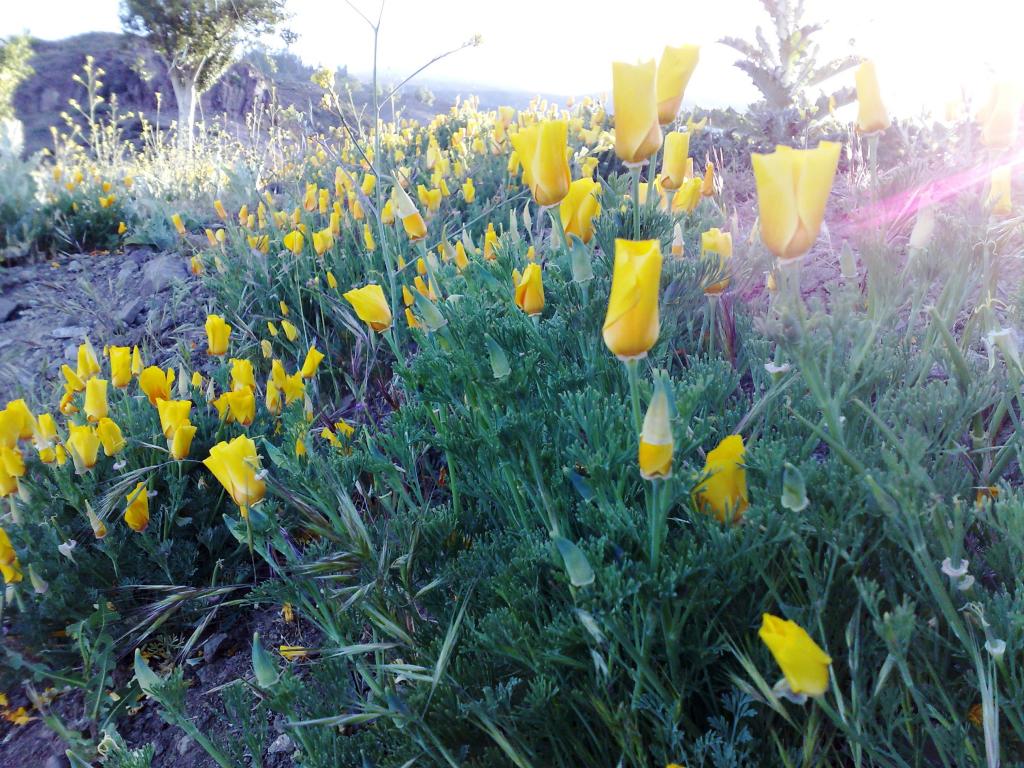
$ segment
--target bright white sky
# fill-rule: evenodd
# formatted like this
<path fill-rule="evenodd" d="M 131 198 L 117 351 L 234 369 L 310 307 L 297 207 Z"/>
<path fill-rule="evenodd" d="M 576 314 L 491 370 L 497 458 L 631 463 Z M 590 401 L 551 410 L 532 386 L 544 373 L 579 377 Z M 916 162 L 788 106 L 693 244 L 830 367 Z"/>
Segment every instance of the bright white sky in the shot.
<path fill-rule="evenodd" d="M 756 92 L 744 74 L 731 66 L 737 55 L 714 41 L 725 35 L 751 37 L 754 27 L 768 21 L 758 0 L 716 0 L 706 3 L 657 0 L 593 3 L 564 0 L 387 0 L 382 31 L 381 61 L 390 79 L 408 74 L 433 56 L 479 33 L 484 38 L 480 48 L 464 51 L 432 67 L 424 76 L 434 81 L 448 80 L 524 91 L 563 94 L 605 93 L 611 86 L 610 62 L 657 57 L 665 44 L 702 44 L 701 61 L 687 92 L 687 103 L 743 105 L 755 99 Z M 893 112 L 916 113 L 923 108 L 940 109 L 964 89 L 977 96 L 986 93 L 992 79 L 1020 76 L 1020 38 L 1024 23 L 1024 3 L 1017 0 L 973 0 L 967 5 L 949 0 L 806 0 L 809 20 L 828 22 L 819 39 L 826 57 L 856 53 L 876 60 L 883 93 Z M 286 25 L 301 35 L 294 49 L 309 64 L 347 67 L 352 74 L 366 74 L 372 63 L 372 37 L 365 23 L 341 0 L 287 0 L 293 17 Z M 87 31 L 119 29 L 118 0 L 44 0 L 40 2 L 8 2 L 0 16 L 0 36 L 27 30 L 40 38 L 55 39 Z M 376 16 L 379 0 L 354 0 L 367 15 Z M 841 80 L 852 85 L 851 72 Z"/>

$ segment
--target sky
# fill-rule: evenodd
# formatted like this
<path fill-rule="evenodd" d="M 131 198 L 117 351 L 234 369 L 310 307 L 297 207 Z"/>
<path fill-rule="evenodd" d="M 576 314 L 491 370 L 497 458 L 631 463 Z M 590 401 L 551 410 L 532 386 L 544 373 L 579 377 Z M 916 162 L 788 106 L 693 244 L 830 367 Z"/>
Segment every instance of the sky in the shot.
<path fill-rule="evenodd" d="M 422 77 L 427 80 L 560 95 L 604 94 L 611 89 L 611 62 L 658 58 L 664 45 L 701 44 L 701 61 L 687 91 L 686 104 L 741 106 L 755 100 L 758 94 L 744 73 L 732 66 L 738 55 L 716 41 L 726 35 L 751 38 L 756 25 L 767 26 L 768 18 L 758 0 L 710 0 L 705 3 L 657 0 L 587 3 L 558 0 L 386 0 L 378 50 L 385 80 L 403 79 L 432 58 L 479 34 L 482 44 L 434 64 Z M 949 0 L 805 0 L 808 20 L 826 24 L 818 39 L 825 59 L 854 53 L 875 60 L 885 100 L 894 113 L 917 114 L 926 109 L 937 111 L 964 92 L 981 99 L 993 81 L 1021 75 L 1019 31 L 1024 27 L 1024 3 L 1017 0 L 973 0 L 969 5 Z M 287 0 L 292 17 L 285 25 L 300 35 L 292 50 L 311 65 L 348 66 L 351 74 L 364 75 L 372 68 L 373 37 L 370 28 L 344 0 Z M 26 31 L 47 40 L 94 30 L 119 31 L 118 0 L 51 0 L 9 3 L 0 16 L 0 36 Z M 380 0 L 352 0 L 366 15 L 376 19 Z M 835 86 L 852 85 L 852 71 L 834 80 Z"/>

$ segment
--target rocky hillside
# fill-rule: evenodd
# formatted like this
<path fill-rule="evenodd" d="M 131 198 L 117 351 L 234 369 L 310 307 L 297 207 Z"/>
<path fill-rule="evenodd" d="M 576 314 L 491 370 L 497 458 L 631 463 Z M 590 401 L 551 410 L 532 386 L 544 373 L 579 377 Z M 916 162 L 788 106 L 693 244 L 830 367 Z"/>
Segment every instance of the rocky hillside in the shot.
<path fill-rule="evenodd" d="M 69 99 L 85 100 L 85 88 L 71 78 L 81 72 L 87 56 L 93 56 L 96 65 L 104 70 L 102 94 L 106 97 L 116 93 L 120 111 L 136 113 L 124 125 L 125 134 L 131 138 L 139 133 L 142 114 L 152 123 L 167 127 L 177 114 L 172 91 L 163 61 L 138 38 L 114 33 L 94 32 L 56 41 L 34 40 L 32 65 L 36 73 L 22 83 L 15 95 L 14 104 L 18 117 L 24 123 L 26 151 L 31 152 L 50 145 L 50 126 L 61 124 L 60 112 L 68 110 Z M 293 106 L 317 120 L 328 120 L 328 116 L 318 111 L 320 90 L 309 81 L 314 70 L 290 55 L 278 56 L 257 53 L 248 55 L 230 69 L 212 89 L 203 95 L 198 117 L 226 116 L 229 123 L 243 129 L 246 115 L 255 105 L 267 106 L 273 100 L 283 106 Z M 417 97 L 418 82 L 407 87 L 399 106 L 405 115 L 421 119 L 448 109 L 464 89 L 430 83 L 434 98 L 429 105 Z M 480 93 L 482 106 L 492 108 L 500 104 L 524 106 L 532 94 L 485 90 Z M 356 87 L 355 98 L 357 110 L 369 95 L 369 87 Z M 158 94 L 162 94 L 162 103 L 158 112 Z"/>

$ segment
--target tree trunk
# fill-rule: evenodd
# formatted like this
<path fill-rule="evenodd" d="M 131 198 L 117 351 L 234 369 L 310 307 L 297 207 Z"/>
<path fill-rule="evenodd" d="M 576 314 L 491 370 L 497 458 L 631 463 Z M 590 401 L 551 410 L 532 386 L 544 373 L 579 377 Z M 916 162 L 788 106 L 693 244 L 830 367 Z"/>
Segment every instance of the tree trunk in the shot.
<path fill-rule="evenodd" d="M 184 73 L 177 73 L 172 70 L 169 74 L 178 109 L 178 119 L 177 123 L 178 137 L 178 144 L 181 148 L 191 150 L 193 143 L 193 134 L 196 106 L 198 99 L 195 77 Z"/>

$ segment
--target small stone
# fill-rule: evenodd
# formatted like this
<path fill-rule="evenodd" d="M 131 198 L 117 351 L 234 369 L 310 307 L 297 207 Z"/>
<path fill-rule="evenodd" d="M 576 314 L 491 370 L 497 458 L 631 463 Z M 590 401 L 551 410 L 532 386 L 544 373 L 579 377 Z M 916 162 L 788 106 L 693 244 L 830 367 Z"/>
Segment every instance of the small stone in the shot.
<path fill-rule="evenodd" d="M 67 768 L 68 764 L 64 758 L 55 755 L 50 757 L 49 757 L 44 766 L 44 768 Z"/>
<path fill-rule="evenodd" d="M 272 754 L 276 754 L 286 752 L 293 748 L 293 742 L 287 734 L 281 734 L 270 746 L 268 751 Z"/>
<path fill-rule="evenodd" d="M 9 299 L 4 298 L 0 298 L 0 323 L 8 321 L 20 307 L 18 303 Z"/>
<path fill-rule="evenodd" d="M 88 332 L 88 328 L 84 326 L 72 326 L 61 326 L 54 328 L 50 331 L 50 335 L 55 338 L 62 339 L 68 339 L 84 337 Z"/>
<path fill-rule="evenodd" d="M 191 736 L 185 735 L 178 740 L 175 747 L 176 750 L 179 755 L 184 755 L 192 748 L 194 741 Z"/>
<path fill-rule="evenodd" d="M 115 320 L 125 325 L 132 325 L 135 321 L 145 305 L 144 298 L 137 297 L 123 304 L 114 314 Z"/>
<path fill-rule="evenodd" d="M 228 637 L 226 633 L 221 632 L 213 635 L 203 643 L 203 654 L 204 660 L 208 663 L 214 660 L 223 643 Z"/>
<path fill-rule="evenodd" d="M 160 292 L 177 282 L 183 281 L 187 276 L 187 270 L 183 261 L 173 255 L 165 254 L 149 261 L 144 264 L 142 269 L 143 273 L 142 279 L 144 288 L 150 292 Z"/>
<path fill-rule="evenodd" d="M 67 270 L 73 272 L 78 272 L 83 269 L 83 265 L 80 261 L 76 260 L 71 260 L 67 266 Z"/>

